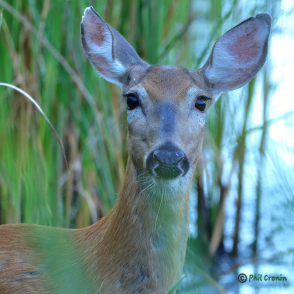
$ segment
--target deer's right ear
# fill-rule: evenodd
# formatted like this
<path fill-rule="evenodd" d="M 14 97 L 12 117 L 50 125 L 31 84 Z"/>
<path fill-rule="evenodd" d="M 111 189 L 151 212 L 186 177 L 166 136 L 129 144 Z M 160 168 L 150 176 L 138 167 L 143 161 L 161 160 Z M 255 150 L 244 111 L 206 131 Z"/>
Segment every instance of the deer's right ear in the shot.
<path fill-rule="evenodd" d="M 129 67 L 133 65 L 140 65 L 147 68 L 147 63 L 140 59 L 140 58 L 130 44 L 114 29 L 101 18 L 92 7 L 90 7 L 85 9 L 81 24 L 81 36 L 83 48 L 87 57 L 96 71 L 105 79 L 110 82 L 122 86 L 122 82 L 125 74 Z"/>

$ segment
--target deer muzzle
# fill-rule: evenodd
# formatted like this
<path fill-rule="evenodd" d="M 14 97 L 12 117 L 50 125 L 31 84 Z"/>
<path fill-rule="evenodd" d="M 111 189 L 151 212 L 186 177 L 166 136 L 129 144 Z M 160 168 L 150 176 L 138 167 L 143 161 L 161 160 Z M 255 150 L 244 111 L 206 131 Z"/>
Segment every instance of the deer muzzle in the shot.
<path fill-rule="evenodd" d="M 189 169 L 189 162 L 187 157 L 185 153 L 181 149 L 171 142 L 166 142 L 148 155 L 146 162 L 146 166 L 150 173 L 157 177 L 168 180 L 177 178 L 186 174 Z"/>

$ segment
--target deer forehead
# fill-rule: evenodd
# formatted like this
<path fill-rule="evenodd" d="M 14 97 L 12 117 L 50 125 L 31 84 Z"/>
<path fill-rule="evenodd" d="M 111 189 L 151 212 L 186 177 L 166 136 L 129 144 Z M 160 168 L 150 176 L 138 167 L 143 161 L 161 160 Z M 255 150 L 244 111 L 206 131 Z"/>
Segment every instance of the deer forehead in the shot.
<path fill-rule="evenodd" d="M 140 93 L 145 92 L 151 101 L 158 102 L 168 100 L 178 103 L 186 100 L 186 98 L 198 93 L 207 96 L 211 95 L 208 84 L 202 81 L 204 78 L 201 72 L 193 72 L 193 73 L 182 67 L 172 66 L 160 66 L 151 66 L 142 72 L 143 71 L 135 71 L 130 74 L 130 85 L 129 90 L 137 88 L 141 89 Z"/>

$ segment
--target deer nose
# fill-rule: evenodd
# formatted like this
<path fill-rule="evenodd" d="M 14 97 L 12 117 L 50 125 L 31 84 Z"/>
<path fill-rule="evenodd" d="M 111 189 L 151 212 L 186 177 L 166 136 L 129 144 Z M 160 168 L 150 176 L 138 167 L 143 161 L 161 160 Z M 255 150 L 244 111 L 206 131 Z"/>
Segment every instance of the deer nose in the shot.
<path fill-rule="evenodd" d="M 173 179 L 185 175 L 189 168 L 189 163 L 187 158 L 184 152 L 179 148 L 172 143 L 168 142 L 159 147 L 159 148 L 150 153 L 147 158 L 146 165 L 149 171 L 153 174 L 161 178 L 166 179 Z"/>
<path fill-rule="evenodd" d="M 180 150 L 155 150 L 153 153 L 153 155 L 159 163 L 159 164 L 176 165 L 184 158 L 184 152 Z"/>

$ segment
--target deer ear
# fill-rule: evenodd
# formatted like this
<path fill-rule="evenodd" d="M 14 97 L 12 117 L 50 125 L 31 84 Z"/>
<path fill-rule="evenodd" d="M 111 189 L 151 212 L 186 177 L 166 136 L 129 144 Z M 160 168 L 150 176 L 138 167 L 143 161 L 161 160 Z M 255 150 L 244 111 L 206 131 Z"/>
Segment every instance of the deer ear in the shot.
<path fill-rule="evenodd" d="M 266 59 L 267 54 L 268 40 L 271 23 L 271 15 L 264 13 L 249 18 L 233 28 L 223 35 L 215 44 L 208 60 L 202 69 L 205 75 L 210 82 L 211 88 L 215 95 L 219 95 L 221 92 L 230 91 L 241 87 L 247 83 L 253 78 L 263 65 Z"/>
<path fill-rule="evenodd" d="M 92 7 L 90 7 L 85 9 L 81 24 L 81 36 L 83 48 L 87 57 L 96 71 L 105 79 L 110 82 L 122 86 L 122 81 L 129 67 L 133 65 L 140 65 L 146 68 L 147 63 L 140 59 L 136 52 L 126 40 L 114 29 L 101 18 Z"/>

